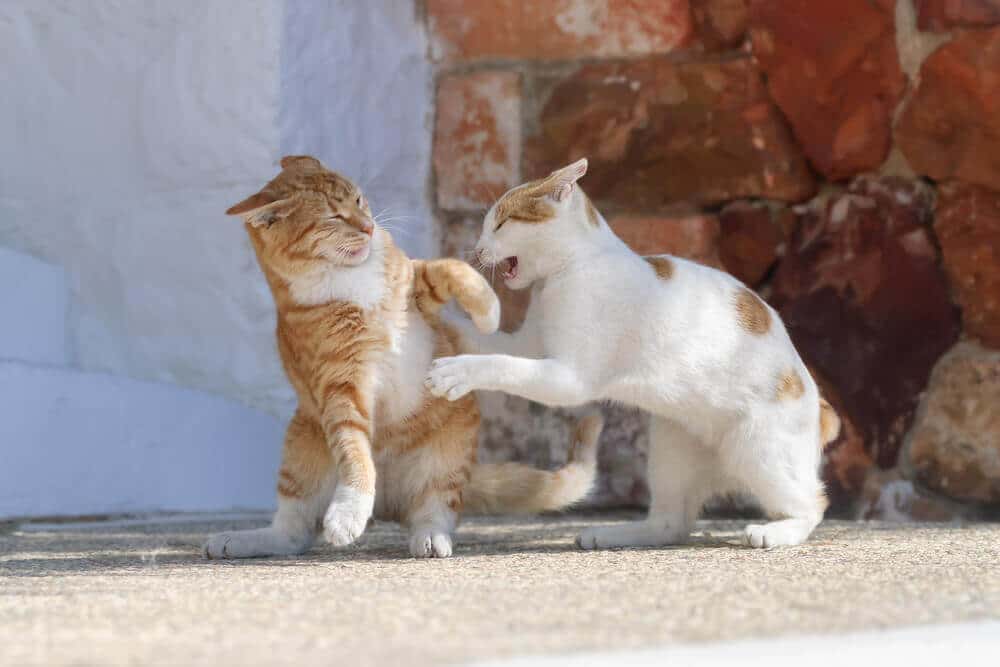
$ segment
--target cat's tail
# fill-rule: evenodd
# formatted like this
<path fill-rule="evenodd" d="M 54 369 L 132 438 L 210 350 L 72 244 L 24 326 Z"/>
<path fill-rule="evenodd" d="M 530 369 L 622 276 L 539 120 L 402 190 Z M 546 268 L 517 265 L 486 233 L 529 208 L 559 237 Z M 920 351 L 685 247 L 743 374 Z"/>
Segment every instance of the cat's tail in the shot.
<path fill-rule="evenodd" d="M 596 476 L 598 440 L 603 428 L 603 420 L 599 413 L 590 413 L 577 423 L 567 465 L 555 471 L 545 471 L 520 463 L 475 464 L 463 495 L 465 514 L 531 514 L 564 509 L 584 499 L 590 491 Z"/>

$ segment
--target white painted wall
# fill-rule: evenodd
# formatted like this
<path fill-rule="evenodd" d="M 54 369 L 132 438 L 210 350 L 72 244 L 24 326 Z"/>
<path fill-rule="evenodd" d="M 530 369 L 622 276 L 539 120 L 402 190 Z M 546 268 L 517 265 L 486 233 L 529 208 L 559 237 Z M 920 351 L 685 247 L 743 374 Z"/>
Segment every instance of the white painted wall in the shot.
<path fill-rule="evenodd" d="M 291 412 L 293 395 L 282 373 L 273 342 L 273 304 L 240 222 L 222 214 L 228 206 L 255 191 L 275 173 L 282 153 L 312 153 L 365 186 L 376 209 L 388 208 L 410 219 L 392 222 L 404 247 L 418 255 L 433 249 L 427 190 L 430 155 L 431 72 L 425 60 L 426 40 L 410 0 L 308 2 L 301 0 L 172 0 L 168 3 L 121 0 L 7 0 L 0 4 L 0 68 L 5 76 L 0 115 L 0 245 L 37 257 L 64 270 L 69 304 L 38 306 L 63 312 L 63 335 L 65 366 L 92 374 L 103 373 L 199 389 L 228 397 L 285 419 Z M 32 447 L 58 461 L 47 443 L 24 442 L 7 430 L 0 449 Z M 143 452 L 114 443 L 83 443 L 96 457 Z M 281 444 L 266 433 L 241 445 L 276 452 Z M 3 318 L 27 306 L 1 291 Z M 9 344 L 0 357 L 43 362 Z M 205 509 L 220 509 L 216 493 L 203 495 Z M 204 480 L 194 476 L 189 491 L 199 493 Z M 109 505 L 121 509 L 112 489 L 106 489 Z M 7 375 L 0 392 L 16 391 Z"/>
<path fill-rule="evenodd" d="M 416 3 L 408 0 L 335 0 L 331 2 L 289 2 L 286 11 L 281 83 L 281 145 L 283 154 L 314 153 L 329 167 L 350 176 L 365 189 L 376 213 L 383 211 L 398 243 L 414 256 L 430 256 L 438 250 L 431 218 L 428 189 L 431 159 L 432 70 L 427 58 L 428 48 L 423 27 L 416 14 Z"/>
<path fill-rule="evenodd" d="M 240 224 L 222 212 L 273 176 L 280 154 L 310 152 L 367 186 L 375 206 L 413 219 L 391 222 L 408 251 L 426 255 L 433 247 L 427 191 L 430 148 L 430 69 L 425 59 L 426 43 L 412 2 L 399 0 L 313 2 L 269 0 L 174 0 L 170 2 L 9 0 L 0 4 L 0 58 L 5 80 L 0 116 L 0 245 L 30 253 L 66 269 L 73 298 L 68 323 L 69 355 L 80 368 L 180 384 L 225 394 L 280 415 L 288 415 L 291 396 L 274 352 L 272 303 Z"/>

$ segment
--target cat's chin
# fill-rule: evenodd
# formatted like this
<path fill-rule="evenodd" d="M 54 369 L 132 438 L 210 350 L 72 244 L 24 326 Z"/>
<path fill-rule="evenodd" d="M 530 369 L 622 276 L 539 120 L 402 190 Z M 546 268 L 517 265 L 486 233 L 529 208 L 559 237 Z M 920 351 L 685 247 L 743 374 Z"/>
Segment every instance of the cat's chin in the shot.
<path fill-rule="evenodd" d="M 365 246 L 352 250 L 341 256 L 339 263 L 345 266 L 358 266 L 366 262 L 370 256 L 371 252 L 371 245 L 365 245 Z"/>

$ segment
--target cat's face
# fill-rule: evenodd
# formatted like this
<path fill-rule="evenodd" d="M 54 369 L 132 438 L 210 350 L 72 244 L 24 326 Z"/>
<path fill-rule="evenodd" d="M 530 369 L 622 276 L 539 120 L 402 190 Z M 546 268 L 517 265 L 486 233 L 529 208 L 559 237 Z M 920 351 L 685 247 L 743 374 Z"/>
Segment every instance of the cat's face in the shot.
<path fill-rule="evenodd" d="M 258 193 L 228 209 L 227 214 L 243 216 L 249 232 L 261 252 L 262 259 L 274 265 L 323 262 L 341 266 L 356 266 L 366 261 L 370 254 L 375 225 L 367 201 L 359 188 L 346 178 L 327 169 L 316 159 L 305 156 L 289 156 L 281 160 L 283 171 Z"/>
<path fill-rule="evenodd" d="M 582 193 L 577 193 L 576 181 L 586 173 L 587 159 L 582 159 L 552 173 L 548 177 L 518 186 L 505 193 L 487 213 L 481 236 L 476 246 L 476 256 L 482 264 L 496 266 L 505 284 L 511 289 L 523 289 L 557 269 L 566 254 L 560 251 L 566 248 L 574 234 L 578 233 L 577 207 L 590 204 Z"/>

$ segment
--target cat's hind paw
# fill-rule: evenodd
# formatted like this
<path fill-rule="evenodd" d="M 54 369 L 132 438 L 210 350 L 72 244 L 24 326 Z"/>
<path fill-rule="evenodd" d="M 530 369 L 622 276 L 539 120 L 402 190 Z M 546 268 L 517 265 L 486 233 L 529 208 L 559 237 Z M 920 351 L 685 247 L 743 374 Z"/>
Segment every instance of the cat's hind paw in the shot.
<path fill-rule="evenodd" d="M 417 558 L 446 558 L 452 555 L 452 540 L 448 533 L 433 529 L 417 529 L 410 538 L 409 548 L 411 555 Z"/>

